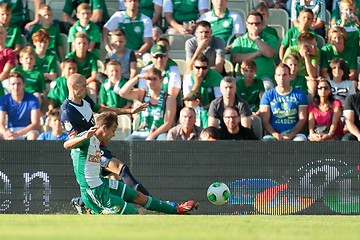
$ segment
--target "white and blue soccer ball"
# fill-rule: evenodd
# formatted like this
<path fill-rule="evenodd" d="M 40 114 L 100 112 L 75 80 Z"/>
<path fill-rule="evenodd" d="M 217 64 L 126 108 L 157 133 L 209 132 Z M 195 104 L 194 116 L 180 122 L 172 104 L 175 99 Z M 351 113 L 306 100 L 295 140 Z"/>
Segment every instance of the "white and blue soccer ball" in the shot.
<path fill-rule="evenodd" d="M 228 187 L 225 183 L 221 182 L 213 182 L 209 187 L 207 191 L 207 197 L 210 202 L 211 203 L 215 205 L 221 205 L 225 203 L 229 200 L 230 196 L 230 191 Z"/>

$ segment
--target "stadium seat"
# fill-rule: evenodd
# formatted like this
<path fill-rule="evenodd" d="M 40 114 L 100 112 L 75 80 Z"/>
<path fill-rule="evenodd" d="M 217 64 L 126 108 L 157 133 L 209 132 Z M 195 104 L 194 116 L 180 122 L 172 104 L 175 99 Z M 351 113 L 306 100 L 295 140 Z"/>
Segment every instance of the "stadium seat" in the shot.
<path fill-rule="evenodd" d="M 325 44 L 326 46 L 326 42 L 324 38 L 320 35 L 316 35 L 316 40 L 318 49 L 321 49 Z"/>
<path fill-rule="evenodd" d="M 98 73 L 99 72 L 104 73 L 105 69 L 105 65 L 103 61 L 99 60 L 97 60 Z"/>
<path fill-rule="evenodd" d="M 112 16 L 115 12 L 119 11 L 117 9 L 108 7 L 107 8 L 109 16 Z"/>
<path fill-rule="evenodd" d="M 279 37 L 280 42 L 284 37 L 285 33 L 285 30 L 283 26 L 278 24 L 268 24 L 268 26 L 274 28 L 276 30 Z"/>
<path fill-rule="evenodd" d="M 27 40 L 24 34 L 22 34 L 21 37 L 21 42 L 22 48 L 25 48 L 27 45 Z"/>
<path fill-rule="evenodd" d="M 358 56 L 357 59 L 357 73 L 360 73 L 360 56 Z"/>
<path fill-rule="evenodd" d="M 244 26 L 245 28 L 245 26 L 247 15 L 243 9 L 237 8 L 232 8 L 231 11 L 238 13 L 241 17 L 242 21 L 243 19 Z"/>
<path fill-rule="evenodd" d="M 288 31 L 289 27 L 289 14 L 283 9 L 277 9 L 271 8 L 273 9 L 269 9 L 269 15 L 270 15 L 267 22 L 268 25 L 280 25 L 284 27 L 285 33 Z"/>
<path fill-rule="evenodd" d="M 132 131 L 134 131 L 138 129 L 140 124 L 140 116 L 139 114 L 135 114 L 137 115 L 133 116 L 132 127 Z"/>
<path fill-rule="evenodd" d="M 187 70 L 187 64 L 185 60 L 181 59 L 171 59 L 176 62 L 180 71 L 181 78 L 182 77 L 185 75 L 185 74 Z"/>
<path fill-rule="evenodd" d="M 62 72 L 61 65 L 59 61 L 57 61 L 57 71 L 56 72 L 58 77 L 62 76 Z"/>
<path fill-rule="evenodd" d="M 53 12 L 53 19 L 61 21 L 62 19 L 62 15 L 63 11 L 62 11 L 64 7 L 65 1 L 61 0 L 49 0 L 47 3 L 51 8 Z"/>
<path fill-rule="evenodd" d="M 193 37 L 194 37 L 194 35 L 188 34 L 163 34 L 159 37 L 161 38 L 165 38 L 169 40 L 170 48 L 172 50 L 184 50 L 185 48 L 185 42 L 189 39 Z"/>
<path fill-rule="evenodd" d="M 228 9 L 232 10 L 233 9 L 241 9 L 247 14 L 249 12 L 250 8 L 249 2 L 253 0 L 229 0 L 227 4 Z"/>
<path fill-rule="evenodd" d="M 119 5 L 119 0 L 106 0 L 106 6 L 108 10 L 108 11 L 110 17 L 112 15 L 109 10 L 110 9 L 115 9 L 117 11 L 119 9 L 120 3 Z"/>
<path fill-rule="evenodd" d="M 114 135 L 113 140 L 123 140 L 128 136 L 131 134 L 132 123 L 131 119 L 129 115 L 119 115 L 118 118 L 118 126 L 115 132 L 115 137 Z"/>
<path fill-rule="evenodd" d="M 67 42 L 68 38 L 66 34 L 62 33 L 60 33 L 60 37 L 62 42 L 62 46 L 64 51 L 64 56 L 65 56 L 69 53 L 70 49 L 70 44 Z"/>
<path fill-rule="evenodd" d="M 144 68 L 146 66 L 145 62 L 140 59 L 137 59 L 137 69 L 138 75 L 141 71 L 143 67 Z"/>
<path fill-rule="evenodd" d="M 331 27 L 331 17 L 332 19 L 331 13 L 330 11 L 326 9 L 325 14 L 325 23 L 324 21 L 325 29 L 325 34 L 326 32 L 325 36 L 327 36 L 327 33 L 328 31 Z"/>
<path fill-rule="evenodd" d="M 185 48 L 185 43 L 186 41 L 194 36 L 190 34 L 163 34 L 159 37 L 161 38 L 165 38 L 169 40 L 170 48 L 169 56 L 173 59 L 184 59 L 184 61 L 186 57 Z"/>
<path fill-rule="evenodd" d="M 233 78 L 234 74 L 234 67 L 232 63 L 233 62 L 228 61 L 230 60 L 225 60 L 224 66 L 225 70 L 227 76 L 232 76 Z"/>
<path fill-rule="evenodd" d="M 260 139 L 262 139 L 263 135 L 263 131 L 262 122 L 260 117 L 256 115 L 252 115 L 251 117 L 252 123 L 252 128 L 256 136 Z"/>

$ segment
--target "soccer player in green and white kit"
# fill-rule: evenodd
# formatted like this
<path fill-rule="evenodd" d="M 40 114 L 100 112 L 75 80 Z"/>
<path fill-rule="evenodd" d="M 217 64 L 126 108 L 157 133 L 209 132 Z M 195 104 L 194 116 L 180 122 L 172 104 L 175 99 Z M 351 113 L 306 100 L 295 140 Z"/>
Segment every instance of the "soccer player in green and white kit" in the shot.
<path fill-rule="evenodd" d="M 104 112 L 99 115 L 96 120 L 96 125 L 88 130 L 65 142 L 64 147 L 71 150 L 71 154 L 75 175 L 80 188 L 82 198 L 87 207 L 91 209 L 91 213 L 96 214 L 138 214 L 138 210 L 127 202 L 138 204 L 149 210 L 172 214 L 184 214 L 192 210 L 197 207 L 197 203 L 192 200 L 186 202 L 175 207 L 165 202 L 143 194 L 129 187 L 121 181 L 114 180 L 107 178 L 103 178 L 100 173 L 101 169 L 100 162 L 101 158 L 100 149 L 100 141 L 109 142 L 114 135 L 118 125 L 117 120 L 117 114 L 112 112 Z"/>

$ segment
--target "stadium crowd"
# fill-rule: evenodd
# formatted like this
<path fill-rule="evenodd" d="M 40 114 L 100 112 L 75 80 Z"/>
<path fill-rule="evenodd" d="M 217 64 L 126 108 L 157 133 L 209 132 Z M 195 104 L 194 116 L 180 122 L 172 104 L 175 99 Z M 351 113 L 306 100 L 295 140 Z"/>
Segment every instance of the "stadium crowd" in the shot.
<path fill-rule="evenodd" d="M 274 1 L 232 0 L 121 0 L 117 1 L 91 0 L 70 1 L 38 0 L 29 1 L 15 0 L 0 3 L 0 110 L 0 138 L 7 140 L 19 139 L 60 140 L 66 139 L 61 129 L 59 111 L 62 104 L 68 97 L 67 79 L 76 72 L 85 77 L 89 96 L 94 102 L 105 106 L 130 110 L 144 103 L 149 106 L 138 114 L 120 116 L 130 121 L 121 121 L 118 131 L 129 130 L 123 139 L 132 140 L 266 140 L 322 141 L 335 140 L 360 140 L 360 94 L 358 87 L 360 16 L 360 0 L 278 0 Z"/>

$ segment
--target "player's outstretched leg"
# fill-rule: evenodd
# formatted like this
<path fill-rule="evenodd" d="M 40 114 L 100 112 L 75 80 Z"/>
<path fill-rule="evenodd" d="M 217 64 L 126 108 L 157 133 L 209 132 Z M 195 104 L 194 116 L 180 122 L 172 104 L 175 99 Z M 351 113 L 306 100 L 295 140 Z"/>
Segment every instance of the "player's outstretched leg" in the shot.
<path fill-rule="evenodd" d="M 193 200 L 190 200 L 177 206 L 174 206 L 170 204 L 165 201 L 159 200 L 150 196 L 146 196 L 139 192 L 138 193 L 135 199 L 134 198 L 134 203 L 138 204 L 149 210 L 154 211 L 156 211 L 169 214 L 186 214 L 193 210 L 193 209 L 197 209 L 199 204 Z"/>
<path fill-rule="evenodd" d="M 147 196 L 150 196 L 150 194 L 146 188 L 138 181 L 136 180 L 130 171 L 130 170 L 128 166 L 124 164 L 122 168 L 121 169 L 120 174 L 119 174 L 125 183 L 126 184 L 130 187 L 142 193 Z"/>

